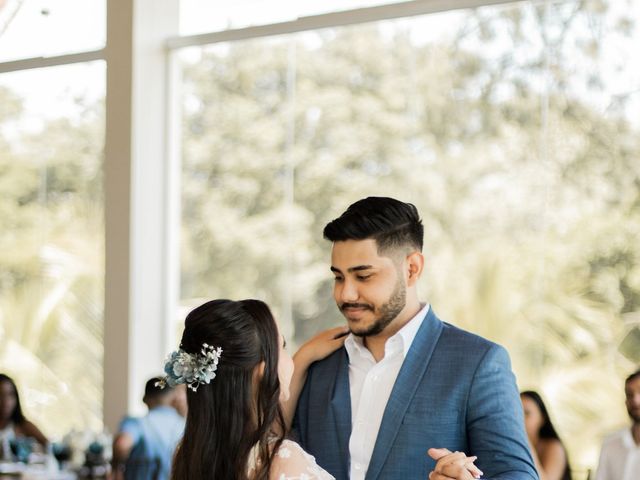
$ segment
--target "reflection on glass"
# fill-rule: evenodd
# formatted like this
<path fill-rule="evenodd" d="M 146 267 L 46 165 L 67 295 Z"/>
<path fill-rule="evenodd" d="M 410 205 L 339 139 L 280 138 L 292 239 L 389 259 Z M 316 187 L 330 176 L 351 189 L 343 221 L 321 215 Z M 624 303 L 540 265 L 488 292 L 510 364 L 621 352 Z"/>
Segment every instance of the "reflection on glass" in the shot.
<path fill-rule="evenodd" d="M 104 255 L 104 241 L 102 179 L 102 153 L 104 146 L 104 62 L 84 64 L 0 75 L 0 195 L 0 361 L 3 371 L 15 379 L 20 390 L 24 412 L 51 438 L 63 435 L 73 428 L 99 430 L 102 425 L 102 335 Z"/>

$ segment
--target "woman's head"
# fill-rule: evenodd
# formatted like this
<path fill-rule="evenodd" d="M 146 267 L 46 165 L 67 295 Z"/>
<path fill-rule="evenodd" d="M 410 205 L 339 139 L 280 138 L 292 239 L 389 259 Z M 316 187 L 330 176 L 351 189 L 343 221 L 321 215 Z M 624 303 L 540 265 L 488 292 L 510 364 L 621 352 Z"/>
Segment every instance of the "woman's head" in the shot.
<path fill-rule="evenodd" d="M 22 412 L 20 401 L 16 385 L 12 378 L 4 374 L 0 373 L 0 418 L 3 422 L 8 420 L 16 424 L 20 424 L 24 422 L 25 418 Z"/>
<path fill-rule="evenodd" d="M 549 438 L 560 439 L 551 421 L 545 405 L 540 395 L 534 391 L 523 391 L 520 395 L 523 406 L 527 435 L 531 438 Z"/>
<path fill-rule="evenodd" d="M 200 384 L 196 391 L 187 390 L 188 412 L 184 437 L 176 457 L 173 479 L 224 478 L 245 478 L 248 455 L 253 445 L 259 444 L 261 453 L 261 460 L 268 470 L 271 459 L 267 443 L 276 430 L 283 431 L 283 421 L 279 402 L 282 396 L 288 396 L 288 383 L 291 377 L 290 358 L 281 354 L 282 340 L 276 323 L 267 305 L 259 300 L 212 300 L 196 308 L 187 316 L 180 349 L 197 356 L 205 344 L 222 349 L 215 377 L 209 384 Z"/>
<path fill-rule="evenodd" d="M 536 442 L 541 439 L 557 441 L 564 447 L 552 423 L 545 405 L 540 395 L 534 391 L 522 391 L 520 395 L 523 407 L 525 420 L 525 427 L 529 439 Z M 563 474 L 560 480 L 571 480 L 571 471 L 568 457 L 567 457 Z"/>

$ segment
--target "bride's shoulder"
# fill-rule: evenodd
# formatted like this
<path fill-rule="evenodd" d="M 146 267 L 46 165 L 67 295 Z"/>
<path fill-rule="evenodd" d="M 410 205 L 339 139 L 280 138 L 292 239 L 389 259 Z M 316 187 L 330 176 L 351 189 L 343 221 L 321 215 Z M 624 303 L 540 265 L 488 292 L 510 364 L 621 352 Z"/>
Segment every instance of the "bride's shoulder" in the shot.
<path fill-rule="evenodd" d="M 317 465 L 313 456 L 304 451 L 300 445 L 293 441 L 285 439 L 280 445 L 275 453 L 272 463 L 270 475 L 270 480 L 332 480 L 334 477 Z"/>

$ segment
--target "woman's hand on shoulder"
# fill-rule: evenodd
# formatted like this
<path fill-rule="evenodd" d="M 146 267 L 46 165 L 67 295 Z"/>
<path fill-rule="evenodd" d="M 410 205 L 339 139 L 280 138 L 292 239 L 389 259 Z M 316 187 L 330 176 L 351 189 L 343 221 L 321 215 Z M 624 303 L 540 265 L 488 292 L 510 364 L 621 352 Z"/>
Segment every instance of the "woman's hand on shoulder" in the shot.
<path fill-rule="evenodd" d="M 317 334 L 302 345 L 295 354 L 293 358 L 296 366 L 306 368 L 312 363 L 323 359 L 343 346 L 349 330 L 347 326 L 339 326 L 323 331 Z"/>

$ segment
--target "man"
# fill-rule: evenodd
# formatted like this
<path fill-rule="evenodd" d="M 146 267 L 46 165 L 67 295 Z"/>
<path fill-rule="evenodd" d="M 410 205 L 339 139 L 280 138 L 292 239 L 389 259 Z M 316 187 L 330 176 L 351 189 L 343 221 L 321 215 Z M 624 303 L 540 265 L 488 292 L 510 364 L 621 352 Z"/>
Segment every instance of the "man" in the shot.
<path fill-rule="evenodd" d="M 425 264 L 422 253 L 423 227 L 415 206 L 391 198 L 369 197 L 353 204 L 339 217 L 325 226 L 324 237 L 333 242 L 330 270 L 335 274 L 334 296 L 338 307 L 345 317 L 350 331 L 343 348 L 310 367 L 298 405 L 295 425 L 302 446 L 315 457 L 318 463 L 338 479 L 469 480 L 482 475 L 491 479 L 530 480 L 538 478 L 528 447 L 519 395 L 507 352 L 497 345 L 439 320 L 430 305 L 419 303 L 417 285 Z"/>
<path fill-rule="evenodd" d="M 627 427 L 605 438 L 601 451 L 598 468 L 595 480 L 637 480 L 640 476 L 640 369 L 628 376 L 625 382 L 626 407 L 632 422 L 631 428 Z"/>
<path fill-rule="evenodd" d="M 147 405 L 149 412 L 145 417 L 139 418 L 128 417 L 123 420 L 113 443 L 113 459 L 116 472 L 123 472 L 123 478 L 127 480 L 165 480 L 169 478 L 171 463 L 176 446 L 183 433 L 185 421 L 172 405 L 175 400 L 175 390 L 169 387 L 161 388 L 155 384 L 161 379 L 154 377 L 146 382 L 143 402 Z"/>

